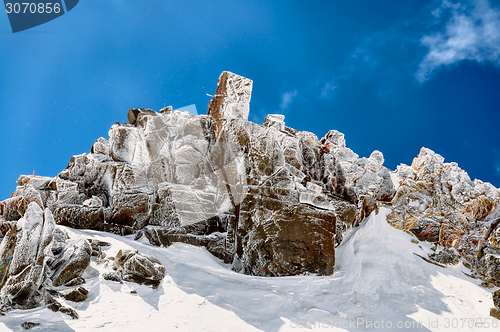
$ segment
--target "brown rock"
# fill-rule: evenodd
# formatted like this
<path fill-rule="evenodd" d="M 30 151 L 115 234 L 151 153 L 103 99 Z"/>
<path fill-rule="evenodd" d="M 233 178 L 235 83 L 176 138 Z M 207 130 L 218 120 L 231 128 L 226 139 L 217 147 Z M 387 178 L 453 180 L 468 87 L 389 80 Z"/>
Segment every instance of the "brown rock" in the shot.
<path fill-rule="evenodd" d="M 28 206 L 28 202 L 21 196 L 16 196 L 18 197 L 13 197 L 6 200 L 0 202 L 0 213 L 6 221 L 15 221 L 20 219 L 24 214 Z"/>
<path fill-rule="evenodd" d="M 493 302 L 496 308 L 500 309 L 500 290 L 497 290 L 493 292 L 492 295 Z"/>
<path fill-rule="evenodd" d="M 166 271 L 164 266 L 157 260 L 149 256 L 142 254 L 137 251 L 124 250 L 120 250 L 115 257 L 113 265 L 113 269 L 119 271 L 123 280 L 142 284 L 151 285 L 155 288 L 159 286 L 161 281 L 165 275 Z"/>
<path fill-rule="evenodd" d="M 73 206 L 63 206 L 57 207 L 54 211 L 54 218 L 57 224 L 60 225 L 67 226 L 78 229 L 90 229 L 101 230 L 104 222 L 104 210 L 102 207 L 98 207 L 82 206 L 75 205 Z"/>
<path fill-rule="evenodd" d="M 115 224 L 130 226 L 136 229 L 140 229 L 147 225 L 150 217 L 151 211 L 150 209 L 152 205 L 152 196 L 144 193 L 120 193 L 112 197 L 112 204 L 113 208 L 111 217 L 109 222 Z"/>
<path fill-rule="evenodd" d="M 500 320 L 500 309 L 496 308 L 491 308 L 490 311 L 490 316 L 495 318 L 499 320 Z"/>
<path fill-rule="evenodd" d="M 334 247 L 335 239 L 335 212 L 318 210 L 304 205 L 297 205 L 287 204 L 277 199 L 256 195 L 252 195 L 244 200 L 239 217 L 234 244 L 239 262 L 235 267 L 243 272 L 259 275 L 278 276 L 303 274 L 307 272 L 325 275 L 333 273 L 333 268 L 335 261 Z"/>
<path fill-rule="evenodd" d="M 59 286 L 65 284 L 73 279 L 81 276 L 90 263 L 91 251 L 91 247 L 87 240 L 82 239 L 77 241 L 71 241 L 69 245 L 60 253 L 61 259 L 52 262 L 51 267 L 54 271 L 51 276 L 52 282 L 54 286 Z"/>
<path fill-rule="evenodd" d="M 60 291 L 59 290 L 59 295 L 63 297 L 65 299 L 69 301 L 77 302 L 81 302 L 86 300 L 89 292 L 84 288 L 82 287 L 77 287 L 79 288 L 68 289 Z"/>

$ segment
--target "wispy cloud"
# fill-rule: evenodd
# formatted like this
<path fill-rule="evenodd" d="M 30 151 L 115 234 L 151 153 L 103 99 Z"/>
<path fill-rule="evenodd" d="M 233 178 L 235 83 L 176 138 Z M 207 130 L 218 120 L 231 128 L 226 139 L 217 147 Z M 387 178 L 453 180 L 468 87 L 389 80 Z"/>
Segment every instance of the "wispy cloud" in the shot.
<path fill-rule="evenodd" d="M 292 90 L 294 91 L 287 92 L 281 95 L 281 103 L 280 107 L 282 111 L 283 111 L 287 110 L 293 101 L 294 99 L 298 94 L 297 90 Z"/>
<path fill-rule="evenodd" d="M 332 81 L 324 83 L 321 89 L 320 94 L 321 98 L 326 99 L 328 99 L 332 97 L 335 89 L 337 88 L 337 85 L 334 79 Z"/>
<path fill-rule="evenodd" d="M 500 9 L 492 7 L 488 0 L 474 0 L 471 2 L 453 4 L 445 0 L 440 7 L 432 12 L 433 17 L 443 18 L 447 12 L 451 14 L 445 26 L 445 31 L 433 33 L 425 36 L 420 40 L 422 45 L 430 49 L 423 59 L 416 74 L 416 78 L 421 82 L 427 80 L 432 71 L 441 66 L 454 64 L 462 60 L 471 60 L 479 62 L 488 61 L 500 64 Z"/>

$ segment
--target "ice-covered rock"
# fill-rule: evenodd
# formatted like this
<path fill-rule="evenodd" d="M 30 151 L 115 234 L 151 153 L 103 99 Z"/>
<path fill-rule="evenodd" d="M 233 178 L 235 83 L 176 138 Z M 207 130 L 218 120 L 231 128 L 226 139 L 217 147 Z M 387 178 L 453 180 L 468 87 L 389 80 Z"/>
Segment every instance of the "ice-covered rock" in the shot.
<path fill-rule="evenodd" d="M 387 220 L 395 227 L 408 230 L 413 233 L 421 240 L 431 241 L 448 248 L 455 248 L 461 256 L 477 267 L 480 272 L 492 281 L 500 285 L 500 247 L 497 241 L 498 222 L 494 215 L 495 211 L 499 208 L 500 194 L 498 190 L 490 184 L 477 180 L 471 181 L 467 173 L 458 167 L 455 162 L 445 163 L 443 157 L 429 149 L 423 147 L 419 154 L 413 161 L 412 166 L 402 165 L 398 166 L 391 176 L 396 183 L 397 191 L 391 203 L 392 213 L 388 215 Z"/>
<path fill-rule="evenodd" d="M 113 269 L 118 272 L 123 280 L 142 284 L 151 285 L 155 288 L 159 287 L 160 282 L 164 277 L 166 272 L 165 267 L 156 259 L 136 251 L 126 250 L 120 250 L 114 259 Z"/>
<path fill-rule="evenodd" d="M 82 239 L 77 241 L 69 239 L 66 233 L 57 226 L 49 209 L 42 210 L 37 203 L 33 202 L 28 205 L 25 213 L 7 233 L 0 244 L 0 306 L 11 308 L 33 308 L 44 302 L 49 303 L 52 297 L 49 291 L 53 286 L 58 286 L 80 276 L 90 263 L 90 246 L 88 242 Z"/>
<path fill-rule="evenodd" d="M 388 219 L 393 226 L 412 232 L 421 240 L 429 240 L 448 248 L 455 248 L 458 253 L 481 268 L 482 273 L 494 281 L 500 270 L 497 263 L 500 258 L 500 229 L 495 221 L 499 216 L 499 191 L 491 185 L 477 180 L 472 181 L 456 163 L 445 163 L 442 156 L 424 148 L 410 166 L 400 165 L 393 173 L 384 166 L 384 155 L 376 150 L 368 157 L 361 157 L 346 146 L 344 134 L 332 129 L 321 140 L 313 133 L 293 129 L 285 126 L 284 115 L 269 114 L 262 125 L 247 121 L 253 81 L 229 72 L 223 72 L 219 78 L 217 90 L 208 107 L 208 114 L 195 116 L 184 111 L 173 111 L 172 107 L 163 108 L 159 113 L 149 109 L 129 109 L 127 124 L 115 123 L 108 132 L 109 139 L 98 138 L 88 153 L 73 156 L 65 169 L 54 178 L 21 176 L 12 197 L 0 203 L 0 235 L 7 234 L 24 214 L 29 204 L 33 202 L 52 213 L 57 224 L 73 227 L 108 231 L 123 235 L 135 233 L 137 239 L 145 236 L 152 244 L 167 246 L 174 242 L 182 242 L 205 247 L 214 255 L 233 265 L 233 269 L 246 273 L 271 276 L 292 275 L 306 272 L 327 274 L 333 271 L 336 247 L 347 233 L 381 205 L 393 207 Z M 92 252 L 100 257 L 99 249 L 93 248 Z"/>
<path fill-rule="evenodd" d="M 224 72 L 219 76 L 218 86 L 215 95 L 209 103 L 208 114 L 217 120 L 222 119 L 229 119 L 238 118 L 246 120 L 248 119 L 249 110 L 253 81 L 249 79 L 224 70 Z"/>

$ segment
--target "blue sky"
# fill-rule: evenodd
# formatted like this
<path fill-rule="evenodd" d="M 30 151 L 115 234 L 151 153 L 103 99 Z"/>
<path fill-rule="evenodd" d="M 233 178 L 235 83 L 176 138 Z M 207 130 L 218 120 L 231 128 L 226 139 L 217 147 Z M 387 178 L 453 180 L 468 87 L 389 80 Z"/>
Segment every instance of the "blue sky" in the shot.
<path fill-rule="evenodd" d="M 361 156 L 368 156 L 376 148 L 384 153 L 387 167 L 393 169 L 400 163 L 410 164 L 422 146 L 433 149 L 449 162 L 455 161 L 474 178 L 500 185 L 500 1 L 403 1 L 397 0 L 351 1 L 225 1 L 82 0 L 71 12 L 36 28 L 12 34 L 6 13 L 0 15 L 0 115 L 2 148 L 0 152 L 0 199 L 8 198 L 15 188 L 19 174 L 55 175 L 65 168 L 71 156 L 89 151 L 93 142 L 100 136 L 107 138 L 109 127 L 116 122 L 126 122 L 126 111 L 132 107 L 146 107 L 158 110 L 166 105 L 177 107 L 195 104 L 199 113 L 206 113 L 209 95 L 215 92 L 218 76 L 225 69 L 255 80 L 249 119 L 261 124 L 268 113 L 284 113 L 287 126 L 313 132 L 321 139 L 331 128 L 345 133 L 347 145 Z"/>

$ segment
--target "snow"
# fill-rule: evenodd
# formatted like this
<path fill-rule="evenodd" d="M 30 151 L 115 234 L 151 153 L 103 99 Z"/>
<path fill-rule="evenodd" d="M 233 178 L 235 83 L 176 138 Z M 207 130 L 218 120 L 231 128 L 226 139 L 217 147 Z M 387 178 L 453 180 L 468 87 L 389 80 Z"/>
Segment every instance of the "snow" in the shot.
<path fill-rule="evenodd" d="M 339 331 L 384 331 L 388 330 L 421 331 L 495 331 L 499 328 L 474 327 L 468 319 L 477 319 L 490 324 L 495 320 L 488 315 L 492 303 L 490 290 L 481 288 L 478 281 L 463 275 L 466 270 L 461 264 L 450 268 L 443 268 L 426 262 L 415 254 L 423 256 L 431 252 L 430 244 L 422 242 L 416 244 L 411 242 L 414 237 L 387 224 L 385 217 L 391 211 L 381 208 L 378 214 L 374 213 L 350 234 L 336 250 L 336 272 L 331 276 L 316 276 L 312 275 L 274 278 L 249 276 L 235 273 L 225 264 L 211 255 L 203 248 L 177 243 L 167 248 L 155 247 L 141 241 L 97 231 L 65 229 L 74 239 L 80 236 L 111 242 L 112 246 L 103 248 L 107 256 L 114 256 L 121 249 L 136 249 L 159 260 L 166 267 L 167 275 L 158 289 L 127 282 L 123 284 L 104 280 L 98 275 L 111 269 L 111 262 L 107 266 L 93 261 L 84 276 L 87 281 L 83 286 L 89 290 L 89 298 L 81 303 L 66 303 L 77 310 L 81 319 L 75 320 L 60 313 L 54 313 L 44 307 L 25 311 L 15 310 L 0 317 L 0 331 L 22 331 L 21 324 L 26 321 L 40 323 L 32 331 L 175 331 L 292 331 L 305 329 Z"/>

